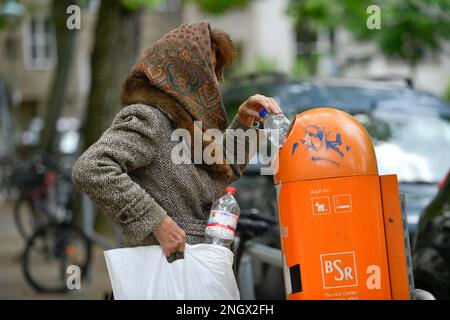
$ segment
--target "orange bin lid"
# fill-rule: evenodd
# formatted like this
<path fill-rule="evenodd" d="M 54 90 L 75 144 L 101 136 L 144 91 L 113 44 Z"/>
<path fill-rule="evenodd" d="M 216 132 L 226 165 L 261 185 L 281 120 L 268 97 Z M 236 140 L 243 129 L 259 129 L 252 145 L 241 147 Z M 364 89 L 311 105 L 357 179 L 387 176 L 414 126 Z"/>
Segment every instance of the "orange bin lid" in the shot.
<path fill-rule="evenodd" d="M 361 175 L 373 175 L 378 173 L 375 151 L 369 134 L 359 121 L 349 114 L 340 110 L 331 108 L 314 108 L 298 114 L 294 120 L 290 134 L 276 156 L 274 163 L 275 183 L 327 178 Z"/>

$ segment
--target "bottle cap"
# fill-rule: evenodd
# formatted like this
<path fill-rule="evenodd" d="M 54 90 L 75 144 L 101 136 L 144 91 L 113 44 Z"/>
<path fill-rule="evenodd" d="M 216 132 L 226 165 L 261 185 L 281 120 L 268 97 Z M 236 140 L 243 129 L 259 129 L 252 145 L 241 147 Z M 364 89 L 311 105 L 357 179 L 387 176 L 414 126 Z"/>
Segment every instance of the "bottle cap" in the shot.
<path fill-rule="evenodd" d="M 267 113 L 268 115 L 268 112 L 265 108 L 263 109 L 259 112 L 259 116 L 263 118 L 266 117 Z"/>
<path fill-rule="evenodd" d="M 230 186 L 225 189 L 225 190 L 227 194 L 229 194 L 234 195 L 236 191 L 236 188 Z"/>

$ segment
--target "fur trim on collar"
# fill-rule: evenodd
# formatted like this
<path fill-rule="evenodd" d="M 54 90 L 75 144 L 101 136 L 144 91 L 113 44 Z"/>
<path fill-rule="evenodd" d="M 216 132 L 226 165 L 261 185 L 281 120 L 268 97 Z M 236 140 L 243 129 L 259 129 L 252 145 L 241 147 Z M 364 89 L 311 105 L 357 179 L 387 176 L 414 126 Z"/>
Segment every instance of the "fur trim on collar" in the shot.
<path fill-rule="evenodd" d="M 125 106 L 132 104 L 144 104 L 156 107 L 166 114 L 176 127 L 188 130 L 192 140 L 194 136 L 194 120 L 190 114 L 174 99 L 162 91 L 151 85 L 146 77 L 138 75 L 132 72 L 128 77 L 122 86 L 121 93 L 121 103 Z M 234 176 L 233 171 L 229 165 L 227 164 L 225 159 L 223 159 L 223 164 L 217 164 L 215 163 L 208 165 L 203 162 L 200 166 L 206 170 L 210 176 L 214 177 L 226 175 L 231 180 Z M 215 142 L 202 141 L 203 151 L 209 144 Z M 194 155 L 193 143 L 191 143 L 191 155 Z"/>

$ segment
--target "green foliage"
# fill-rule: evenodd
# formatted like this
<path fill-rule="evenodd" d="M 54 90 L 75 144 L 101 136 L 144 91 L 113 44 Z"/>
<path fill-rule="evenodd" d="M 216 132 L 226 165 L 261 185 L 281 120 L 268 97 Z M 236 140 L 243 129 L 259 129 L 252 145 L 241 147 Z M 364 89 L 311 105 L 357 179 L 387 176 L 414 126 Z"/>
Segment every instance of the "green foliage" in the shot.
<path fill-rule="evenodd" d="M 255 62 L 244 65 L 234 66 L 229 70 L 229 74 L 235 77 L 244 76 L 252 73 L 263 72 L 271 72 L 279 70 L 277 63 L 272 59 L 267 58 L 263 57 L 258 57 L 253 61 Z M 224 78 L 227 79 L 227 77 Z"/>
<path fill-rule="evenodd" d="M 82 8 L 86 8 L 89 4 L 89 0 L 77 0 L 74 2 Z"/>
<path fill-rule="evenodd" d="M 446 0 L 344 0 L 337 1 L 318 0 L 291 0 L 288 10 L 297 25 L 306 19 L 317 29 L 343 27 L 351 31 L 357 39 L 374 42 L 387 57 L 404 59 L 409 65 L 414 66 L 424 57 L 427 51 L 440 51 L 443 40 L 450 39 L 450 1 Z M 372 30 L 367 28 L 366 22 L 369 15 L 367 11 L 368 6 L 374 4 L 381 8 L 381 30 Z"/>
<path fill-rule="evenodd" d="M 238 6 L 244 6 L 248 4 L 248 3 L 253 0 L 187 0 L 189 1 L 197 4 L 206 12 L 218 15 L 223 13 L 232 8 Z"/>
<path fill-rule="evenodd" d="M 345 7 L 340 3 L 343 1 L 311 0 L 290 0 L 288 8 L 288 14 L 292 16 L 297 30 L 306 20 L 311 23 L 312 27 L 317 29 L 321 27 L 331 28 L 336 26 L 338 24 L 339 20 L 338 16 L 342 15 L 342 11 Z"/>
<path fill-rule="evenodd" d="M 4 17 L 0 17 L 0 31 L 4 29 L 6 26 L 6 19 Z"/>
<path fill-rule="evenodd" d="M 449 80 L 446 91 L 444 94 L 444 97 L 443 98 L 450 103 L 450 80 Z"/>
<path fill-rule="evenodd" d="M 11 21 L 11 19 L 5 16 L 1 15 L 0 16 L 0 32 L 8 27 L 8 25 L 14 24 L 13 25 L 17 24 L 17 21 Z M 4 0 L 0 0 L 0 7 L 1 9 L 4 4 L 5 6 L 6 1 Z M 21 1 L 16 0 L 16 2 L 20 4 Z M 18 18 L 13 18 L 13 20 L 16 20 Z"/>
<path fill-rule="evenodd" d="M 298 77 L 301 78 L 309 76 L 308 68 L 307 67 L 304 58 L 300 56 L 298 56 L 295 58 L 294 65 L 292 70 L 292 74 L 294 77 Z"/>
<path fill-rule="evenodd" d="M 319 62 L 320 56 L 317 54 L 313 54 L 308 62 L 304 56 L 298 56 L 295 58 L 294 65 L 292 70 L 292 74 L 294 77 L 303 78 L 315 76 L 316 75 L 311 73 L 311 68 L 308 68 L 308 63 L 313 63 L 315 68 L 313 69 L 317 69 L 317 66 Z"/>
<path fill-rule="evenodd" d="M 165 1 L 161 0 L 120 0 L 123 6 L 128 9 L 128 10 L 133 11 L 140 9 L 142 7 L 154 8 L 155 7 L 162 4 Z"/>
<path fill-rule="evenodd" d="M 277 70 L 277 66 L 276 62 L 271 59 L 266 58 L 262 57 L 258 57 L 255 62 L 255 71 L 260 72 L 276 71 Z"/>

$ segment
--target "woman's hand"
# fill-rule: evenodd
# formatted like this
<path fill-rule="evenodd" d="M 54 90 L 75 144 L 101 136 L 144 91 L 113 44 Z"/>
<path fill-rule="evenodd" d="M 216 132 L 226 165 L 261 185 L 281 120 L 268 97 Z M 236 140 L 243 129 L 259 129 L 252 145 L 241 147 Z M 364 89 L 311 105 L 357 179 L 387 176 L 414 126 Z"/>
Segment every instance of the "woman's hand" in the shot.
<path fill-rule="evenodd" d="M 239 108 L 237 115 L 240 122 L 245 125 L 249 127 L 253 127 L 253 120 L 262 121 L 264 120 L 258 114 L 261 110 L 265 108 L 269 113 L 282 113 L 281 109 L 277 103 L 273 98 L 268 97 L 258 94 L 256 94 L 247 99 Z"/>
<path fill-rule="evenodd" d="M 174 220 L 167 215 L 158 226 L 154 228 L 153 232 L 156 238 L 159 242 L 166 257 L 169 257 L 171 253 L 174 253 L 179 251 L 183 252 L 185 248 L 186 236 L 184 230 L 179 227 Z"/>

